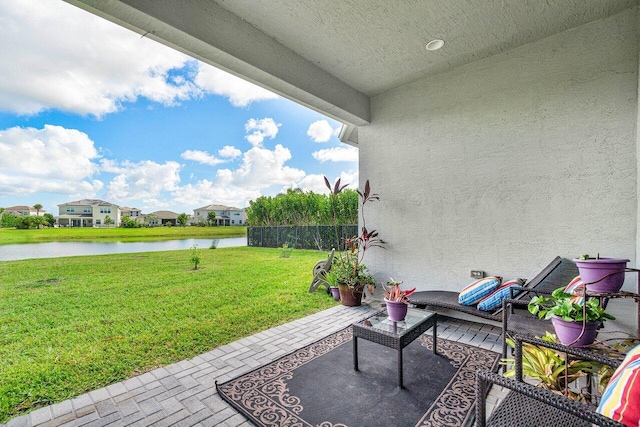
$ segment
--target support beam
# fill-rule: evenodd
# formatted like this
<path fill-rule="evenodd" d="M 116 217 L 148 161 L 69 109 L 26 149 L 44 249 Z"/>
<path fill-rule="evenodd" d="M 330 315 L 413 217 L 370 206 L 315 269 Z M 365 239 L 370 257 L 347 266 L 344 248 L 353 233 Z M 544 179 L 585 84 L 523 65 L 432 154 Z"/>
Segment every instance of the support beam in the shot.
<path fill-rule="evenodd" d="M 222 69 L 342 122 L 360 126 L 370 122 L 370 99 L 296 53 L 242 19 L 209 0 L 64 0 L 72 4 L 178 50 L 202 61 Z"/>

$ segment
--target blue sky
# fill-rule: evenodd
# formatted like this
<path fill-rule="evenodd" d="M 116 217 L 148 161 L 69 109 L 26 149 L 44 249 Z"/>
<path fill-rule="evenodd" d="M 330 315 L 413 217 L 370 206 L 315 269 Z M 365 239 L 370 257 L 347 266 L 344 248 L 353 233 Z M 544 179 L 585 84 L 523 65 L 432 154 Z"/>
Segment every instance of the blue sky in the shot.
<path fill-rule="evenodd" d="M 289 187 L 325 193 L 322 175 L 327 175 L 332 181 L 340 177 L 354 189 L 357 185 L 357 149 L 341 143 L 337 137 L 340 123 L 238 78 L 86 12 L 60 0 L 0 0 L 0 207 L 41 204 L 48 213 L 58 214 L 57 204 L 84 198 L 98 198 L 124 206 L 141 208 L 145 213 L 161 210 L 192 213 L 195 208 L 213 203 L 242 207 L 261 195 L 275 195 Z"/>

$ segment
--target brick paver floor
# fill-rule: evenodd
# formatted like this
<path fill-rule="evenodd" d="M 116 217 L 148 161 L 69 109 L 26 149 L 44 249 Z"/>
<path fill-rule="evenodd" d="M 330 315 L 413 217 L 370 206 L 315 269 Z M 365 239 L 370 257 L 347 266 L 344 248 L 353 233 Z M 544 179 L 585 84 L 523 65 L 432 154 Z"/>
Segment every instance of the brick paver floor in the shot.
<path fill-rule="evenodd" d="M 372 306 L 346 307 L 340 305 L 310 316 L 264 331 L 197 356 L 85 394 L 72 399 L 42 408 L 11 420 L 6 425 L 11 427 L 26 426 L 157 426 L 252 426 L 247 420 L 228 405 L 216 394 L 215 381 L 223 382 L 269 362 L 343 328 L 376 312 L 380 304 L 372 302 Z M 452 319 L 448 319 L 438 324 L 438 336 L 489 349 L 497 352 L 501 352 L 500 329 L 496 327 Z M 490 408 L 505 393 L 494 386 L 488 399 Z"/>

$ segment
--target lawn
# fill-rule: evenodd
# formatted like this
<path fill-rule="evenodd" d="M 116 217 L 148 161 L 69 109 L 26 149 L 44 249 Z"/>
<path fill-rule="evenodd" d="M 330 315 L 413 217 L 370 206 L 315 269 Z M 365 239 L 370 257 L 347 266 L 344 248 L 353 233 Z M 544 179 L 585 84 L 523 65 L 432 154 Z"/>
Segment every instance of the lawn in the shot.
<path fill-rule="evenodd" d="M 218 238 L 246 236 L 246 227 L 242 226 L 216 227 L 199 227 L 195 226 L 181 227 L 164 227 L 149 228 L 51 228 L 23 230 L 0 228 L 0 245 L 5 244 L 30 243 L 57 241 L 127 241 L 160 240 L 188 238 Z"/>
<path fill-rule="evenodd" d="M 307 292 L 314 264 L 327 256 L 324 252 L 295 250 L 289 258 L 281 258 L 281 249 L 243 248 L 201 249 L 201 268 L 195 272 L 190 262 L 191 250 L 177 251 L 0 262 L 0 419 L 0 423 L 32 409 L 64 400 L 167 364 L 189 358 L 240 338 L 335 305 L 334 301 L 321 291 L 311 294 Z"/>

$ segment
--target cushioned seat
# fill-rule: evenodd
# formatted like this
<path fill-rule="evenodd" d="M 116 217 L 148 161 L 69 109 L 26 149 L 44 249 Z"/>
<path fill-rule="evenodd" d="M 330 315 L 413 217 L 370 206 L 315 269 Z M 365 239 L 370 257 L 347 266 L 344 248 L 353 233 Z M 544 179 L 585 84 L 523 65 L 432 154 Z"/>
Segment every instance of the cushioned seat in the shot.
<path fill-rule="evenodd" d="M 553 290 L 565 286 L 579 274 L 574 261 L 557 256 L 531 280 L 526 283 L 522 292 L 513 299 L 507 299 L 504 304 L 490 311 L 479 310 L 476 306 L 465 306 L 458 302 L 458 292 L 440 290 L 415 292 L 410 298 L 410 302 L 417 307 L 435 311 L 446 309 L 473 315 L 480 318 L 501 322 L 504 331 L 511 331 L 527 333 L 532 335 L 542 336 L 547 331 L 553 331 L 553 327 L 550 321 L 541 320 L 527 312 L 526 307 L 532 295 L 539 293 L 550 294 Z M 506 356 L 506 343 L 503 338 L 503 356 Z"/>

